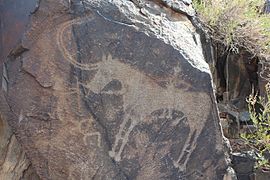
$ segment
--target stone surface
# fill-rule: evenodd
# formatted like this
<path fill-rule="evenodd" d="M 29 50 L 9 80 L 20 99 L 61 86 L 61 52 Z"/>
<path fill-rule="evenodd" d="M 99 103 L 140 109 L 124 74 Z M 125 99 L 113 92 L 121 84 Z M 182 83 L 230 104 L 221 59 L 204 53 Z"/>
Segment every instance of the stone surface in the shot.
<path fill-rule="evenodd" d="M 256 161 L 256 155 L 254 152 L 250 151 L 249 152 L 237 153 L 233 153 L 232 161 L 233 167 L 236 172 L 238 180 L 253 180 L 254 178 L 254 169 Z"/>
<path fill-rule="evenodd" d="M 30 162 L 26 156 L 26 154 L 19 143 L 18 142 L 7 122 L 3 117 L 5 115 L 0 113 L 0 179 L 7 180 L 31 180 L 31 178 L 34 178 L 34 180 L 38 180 L 39 179 L 32 167 Z M 5 104 L 5 100 L 4 96 L 0 91 L 0 107 L 2 111 L 7 110 L 9 105 Z M 32 170 L 32 173 L 28 173 L 31 172 Z"/>
<path fill-rule="evenodd" d="M 24 152 L 21 149 L 15 137 L 12 133 L 9 127 L 6 122 L 1 119 L 0 120 L 0 153 L 0 175 L 1 179 L 8 179 L 13 180 L 18 179 L 23 176 L 23 172 L 30 164 L 26 157 Z"/>
<path fill-rule="evenodd" d="M 8 56 L 10 52 L 16 45 L 19 41 L 26 28 L 26 26 L 29 21 L 29 16 L 32 9 L 36 3 L 35 1 L 30 1 L 24 2 L 19 0 L 15 0 L 5 1 L 0 0 L 0 66 L 0 79 L 1 83 L 0 88 L 0 151 L 0 179 L 7 180 L 38 180 L 39 178 L 31 165 L 31 163 L 27 157 L 25 152 L 17 140 L 12 130 L 8 124 L 8 119 L 5 117 L 12 117 L 12 113 L 10 111 L 9 106 L 6 101 L 6 94 L 8 90 L 8 85 L 9 81 L 6 63 L 4 63 L 8 60 Z"/>
<path fill-rule="evenodd" d="M 223 177 L 223 180 L 238 180 L 235 172 L 233 168 L 229 167 L 227 170 L 227 174 Z"/>
<path fill-rule="evenodd" d="M 195 15 L 195 11 L 192 7 L 191 5 L 191 1 L 187 0 L 161 0 L 165 5 L 169 6 L 172 10 L 185 14 L 189 16 L 193 16 Z"/>
<path fill-rule="evenodd" d="M 270 179 L 270 171 L 264 171 L 260 169 L 256 169 L 258 170 L 255 170 L 256 178 L 256 180 L 266 180 Z"/>
<path fill-rule="evenodd" d="M 232 134 L 226 137 L 230 138 L 234 138 L 238 137 L 241 129 L 246 129 L 247 124 L 252 124 L 249 113 L 247 99 L 251 94 L 255 95 L 255 94 L 259 95 L 263 97 L 265 93 L 264 88 L 266 81 L 265 76 L 266 78 L 269 67 L 267 67 L 266 71 L 261 71 L 261 67 L 259 65 L 259 59 L 253 56 L 244 49 L 239 49 L 239 54 L 228 50 L 218 43 L 214 43 L 210 40 L 206 38 L 203 39 L 203 44 L 207 46 L 204 47 L 205 56 L 210 66 L 211 71 L 213 75 L 213 79 L 215 86 L 215 92 L 220 114 L 227 114 L 226 120 L 230 123 L 229 128 L 235 129 L 234 133 L 236 136 L 232 135 Z M 262 112 L 263 106 L 259 103 L 255 103 L 255 111 L 257 114 Z M 265 64 L 262 66 L 266 67 Z"/>
<path fill-rule="evenodd" d="M 0 21 L 1 25 L 0 32 L 1 36 L 0 37 L 1 42 L 0 45 L 0 60 L 1 62 L 6 60 L 10 52 L 14 47 L 15 49 L 16 44 L 19 43 L 22 36 L 26 29 L 27 24 L 29 21 L 31 12 L 34 10 L 38 0 L 29 0 L 25 1 L 17 0 L 0 0 Z M 2 68 L 2 63 L 1 66 Z"/>
<path fill-rule="evenodd" d="M 270 0 L 266 0 L 265 3 L 264 12 L 266 13 L 270 13 Z"/>
<path fill-rule="evenodd" d="M 10 110 L 1 108 L 0 111 L 6 112 L 11 111 L 13 116 L 5 116 L 30 160 L 34 169 L 41 179 L 150 179 L 218 180 L 227 177 L 227 150 L 223 140 L 216 107 L 209 68 L 204 59 L 199 36 L 186 14 L 181 14 L 172 7 L 165 7 L 158 1 L 141 1 L 137 3 L 124 0 L 106 1 L 99 0 L 85 1 L 43 0 L 33 15 L 28 31 L 24 35 L 19 50 L 25 49 L 22 54 L 12 55 L 7 63 L 7 71 L 9 80 L 7 98 Z"/>

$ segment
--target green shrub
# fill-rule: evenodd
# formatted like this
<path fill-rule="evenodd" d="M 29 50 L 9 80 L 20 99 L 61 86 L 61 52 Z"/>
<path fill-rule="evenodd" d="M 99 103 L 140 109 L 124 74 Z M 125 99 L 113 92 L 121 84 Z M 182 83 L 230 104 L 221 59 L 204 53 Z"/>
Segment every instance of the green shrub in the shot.
<path fill-rule="evenodd" d="M 270 152 L 270 85 L 269 83 L 266 87 L 266 97 L 264 98 L 259 97 L 252 95 L 251 94 L 247 100 L 251 119 L 255 127 L 255 131 L 252 131 L 241 134 L 241 137 L 246 141 L 248 145 L 254 149 L 256 149 L 259 154 L 257 165 L 259 167 L 265 167 L 270 168 L 270 164 L 269 161 L 264 158 L 264 154 L 268 152 L 269 154 Z M 259 110 L 258 105 L 260 105 L 260 109 Z"/>
<path fill-rule="evenodd" d="M 266 56 L 270 51 L 270 15 L 261 13 L 265 2 L 264 0 L 193 0 L 193 5 L 197 12 L 201 20 L 207 28 L 213 39 L 221 43 L 235 51 L 236 51 L 240 48 L 244 48 L 250 52 L 257 56 Z"/>

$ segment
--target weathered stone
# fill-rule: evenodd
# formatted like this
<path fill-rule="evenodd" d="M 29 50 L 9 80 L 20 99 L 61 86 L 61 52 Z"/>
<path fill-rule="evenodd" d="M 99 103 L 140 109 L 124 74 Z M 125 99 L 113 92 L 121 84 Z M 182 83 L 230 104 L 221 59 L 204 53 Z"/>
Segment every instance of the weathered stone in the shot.
<path fill-rule="evenodd" d="M 238 180 L 235 172 L 233 168 L 229 167 L 227 170 L 227 174 L 224 176 L 223 180 Z"/>
<path fill-rule="evenodd" d="M 270 14 L 270 0 L 265 0 L 264 12 L 268 14 L 269 12 Z"/>
<path fill-rule="evenodd" d="M 169 8 L 165 8 L 155 1 L 143 1 L 138 5 L 126 0 L 104 1 L 100 0 L 84 1 L 73 0 L 69 5 L 66 1 L 43 0 L 32 17 L 32 21 L 21 43 L 23 47 L 29 50 L 8 62 L 9 83 L 7 100 L 14 116 L 6 117 L 14 130 L 19 141 L 26 152 L 34 168 L 41 179 L 174 179 L 222 180 L 227 174 L 228 163 L 226 157 L 227 150 L 223 140 L 213 92 L 209 68 L 204 60 L 199 35 L 186 15 L 177 13 Z"/>
<path fill-rule="evenodd" d="M 34 8 L 37 0 L 26 0 L 28 1 L 14 0 L 10 1 L 0 0 L 0 20 L 1 24 L 0 33 L 1 34 L 0 39 L 1 40 L 0 47 L 0 62 L 6 61 L 7 57 L 11 52 L 13 48 L 13 54 L 16 50 L 16 46 L 17 46 L 17 50 L 24 50 L 18 45 L 17 45 L 22 37 L 22 36 L 26 29 L 27 23 L 29 22 L 30 18 L 30 13 Z M 18 53 L 20 51 L 17 51 L 17 55 Z"/>
<path fill-rule="evenodd" d="M 270 171 L 268 170 L 269 171 L 265 171 L 261 169 L 259 169 L 255 170 L 255 172 L 256 180 L 266 180 L 270 179 Z"/>
<path fill-rule="evenodd" d="M 178 12 L 185 14 L 189 16 L 193 16 L 195 15 L 195 11 L 190 4 L 191 4 L 191 1 L 185 0 L 160 0 L 175 11 Z"/>
<path fill-rule="evenodd" d="M 17 180 L 21 179 L 24 180 L 25 175 L 30 171 L 34 172 L 28 175 L 27 176 L 27 180 L 30 180 L 30 178 L 35 177 L 35 180 L 39 179 L 32 167 L 30 162 L 26 156 L 25 152 L 21 147 L 12 131 L 9 126 L 7 122 L 3 117 L 1 113 L 0 114 L 0 179 L 7 180 Z M 4 103 L 4 96 L 0 91 L 0 102 L 1 100 L 0 106 L 1 110 L 7 109 L 9 108 L 8 106 L 2 107 Z"/>
<path fill-rule="evenodd" d="M 253 180 L 254 174 L 254 170 L 256 159 L 256 155 L 254 152 L 250 151 L 249 152 L 239 153 L 233 153 L 232 161 L 233 167 L 236 172 L 237 176 L 239 180 Z"/>
<path fill-rule="evenodd" d="M 25 28 L 29 19 L 29 13 L 31 10 L 33 1 L 29 1 L 25 2 L 18 0 L 8 1 L 4 1 L 0 0 L 0 22 L 1 26 L 0 31 L 0 78 L 1 82 L 0 95 L 0 179 L 7 180 L 38 180 L 39 178 L 36 173 L 31 164 L 25 152 L 16 138 L 12 130 L 8 124 L 8 119 L 10 119 L 15 115 L 10 111 L 10 107 L 6 101 L 8 90 L 9 81 L 7 64 L 5 63 L 8 59 L 8 56 L 17 57 L 26 50 L 19 46 L 12 51 L 12 50 L 20 40 L 21 37 L 25 30 Z"/>

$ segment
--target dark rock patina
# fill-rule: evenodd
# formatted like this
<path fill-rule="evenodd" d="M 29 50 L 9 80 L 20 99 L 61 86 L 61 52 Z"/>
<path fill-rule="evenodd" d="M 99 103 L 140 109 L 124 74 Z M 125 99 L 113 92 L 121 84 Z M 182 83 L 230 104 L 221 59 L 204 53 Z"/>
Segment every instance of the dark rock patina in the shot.
<path fill-rule="evenodd" d="M 239 180 L 253 180 L 255 175 L 254 173 L 254 169 L 256 161 L 256 157 L 257 157 L 255 153 L 251 151 L 247 152 L 241 153 L 233 153 L 232 157 L 232 161 L 233 167 L 234 168 L 236 173 Z"/>
<path fill-rule="evenodd" d="M 87 1 L 64 1 L 42 0 L 39 8 L 32 16 L 32 21 L 19 46 L 26 50 L 19 56 L 11 56 L 7 64 L 9 80 L 7 95 L 7 101 L 14 116 L 6 117 L 27 154 L 38 175 L 43 179 L 150 179 L 184 179 L 219 180 L 224 178 L 228 165 L 226 161 L 227 148 L 225 148 L 213 95 L 210 71 L 204 59 L 199 37 L 187 16 L 187 12 L 182 14 L 175 10 L 175 4 L 169 4 L 165 7 L 158 1 L 140 1 L 136 3 L 124 0 L 106 1 L 97 0 Z M 179 1 L 181 5 L 190 7 L 189 1 Z"/>

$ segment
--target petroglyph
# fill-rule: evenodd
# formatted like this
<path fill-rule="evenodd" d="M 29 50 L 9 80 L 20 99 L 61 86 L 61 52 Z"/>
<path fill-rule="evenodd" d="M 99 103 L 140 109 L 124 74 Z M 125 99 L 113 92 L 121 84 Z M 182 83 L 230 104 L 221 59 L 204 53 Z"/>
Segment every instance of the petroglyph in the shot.
<path fill-rule="evenodd" d="M 3 81 L 3 119 L 9 119 L 8 123 L 25 148 L 33 166 L 25 175 L 35 171 L 41 179 L 168 179 L 204 179 L 210 177 L 221 179 L 226 163 L 225 148 L 218 151 L 216 146 L 223 146 L 215 103 L 212 98 L 211 75 L 204 66 L 200 43 L 196 46 L 190 33 L 184 29 L 185 24 L 192 25 L 187 17 L 175 12 L 155 1 L 145 1 L 139 4 L 123 0 L 104 1 L 100 0 L 76 0 L 69 10 L 67 0 L 54 1 L 50 0 L 41 2 L 40 10 L 28 19 L 27 26 L 20 36 L 21 44 L 29 50 L 15 61 L 7 59 L 7 81 Z M 179 29 L 182 35 L 171 34 L 175 29 Z M 149 16 L 140 15 L 142 9 L 151 15 Z M 190 48 L 181 48 L 187 45 Z M 203 172 L 194 172 L 195 169 Z M 196 165 L 196 161 L 202 161 Z"/>
<path fill-rule="evenodd" d="M 196 130 L 192 132 L 192 136 L 190 132 L 183 149 L 181 150 L 180 155 L 177 160 L 178 161 L 173 161 L 174 166 L 180 170 L 178 171 L 185 172 L 186 170 L 186 166 L 191 155 L 194 150 L 195 150 L 196 146 L 196 141 L 195 137 L 196 133 Z"/>
<path fill-rule="evenodd" d="M 101 147 L 101 133 L 95 130 L 94 127 L 94 122 L 91 118 L 87 118 L 78 121 L 74 121 L 75 125 L 72 129 L 74 130 L 78 129 L 77 130 L 83 134 L 83 139 L 84 145 L 89 146 L 89 145 L 94 146 Z"/>
<path fill-rule="evenodd" d="M 87 145 L 90 143 L 92 145 L 96 146 L 97 145 L 100 149 L 101 145 L 101 136 L 100 132 L 96 132 L 92 133 L 88 133 L 84 135 L 83 140 L 86 146 Z M 97 144 L 90 142 L 89 142 L 86 140 L 90 137 L 95 137 L 97 140 Z"/>
<path fill-rule="evenodd" d="M 18 122 L 21 123 L 22 122 L 24 118 L 23 111 L 21 110 L 19 115 Z"/>
<path fill-rule="evenodd" d="M 86 119 L 79 122 L 79 124 L 80 132 L 84 132 L 83 140 L 85 145 L 86 145 L 86 146 L 90 144 L 90 145 L 97 146 L 100 148 L 101 146 L 101 133 L 97 131 L 94 130 L 93 125 L 94 121 L 91 119 Z M 90 133 L 89 130 L 90 129 L 84 130 L 84 129 L 87 124 L 90 127 L 87 127 L 92 129 Z M 93 137 L 97 140 L 93 142 L 88 139 L 88 138 L 92 138 Z"/>
<path fill-rule="evenodd" d="M 185 116 L 183 112 L 179 111 L 176 112 L 178 113 L 177 116 L 174 118 L 173 119 L 174 109 L 170 108 L 167 109 L 166 107 L 164 110 L 163 108 L 162 114 L 161 114 L 157 117 L 160 119 L 168 119 L 172 120 L 171 125 L 173 126 L 177 126 L 180 122 L 184 122 L 184 124 L 187 120 L 187 117 Z"/>
<path fill-rule="evenodd" d="M 65 59 L 66 60 L 74 66 L 83 70 L 92 70 L 96 67 L 90 64 L 86 64 L 80 63 L 76 61 L 77 51 L 77 49 L 75 54 L 71 54 L 70 49 L 69 50 L 66 46 L 67 43 L 65 43 L 64 38 L 65 38 L 67 33 L 71 33 L 71 29 L 73 25 L 78 25 L 89 22 L 94 19 L 90 17 L 92 15 L 81 18 L 77 18 L 66 22 L 60 25 L 60 26 L 57 30 L 57 45 Z"/>
<path fill-rule="evenodd" d="M 69 85 L 65 84 L 64 85 L 61 79 L 62 78 L 57 78 L 58 80 L 54 87 L 54 93 L 58 98 L 59 103 L 58 104 L 56 109 L 56 113 L 60 121 L 64 121 L 68 117 L 66 116 L 71 116 L 70 114 L 70 110 L 68 110 L 70 105 L 70 98 L 75 100 L 75 106 L 71 106 L 76 110 L 75 114 L 76 114 L 78 119 L 76 120 L 72 120 L 73 126 L 71 130 L 77 132 L 81 132 L 83 135 L 83 141 L 84 145 L 89 146 L 89 145 L 94 146 L 101 147 L 101 133 L 97 131 L 93 128 L 94 124 L 93 118 L 92 117 L 86 118 L 81 111 L 81 96 L 80 98 L 81 93 L 79 87 L 80 85 L 84 85 L 79 82 L 79 81 L 77 77 L 75 77 L 75 83 L 74 87 L 69 87 Z M 91 133 L 89 130 L 85 130 L 87 128 L 91 128 Z M 73 94 L 73 98 L 72 97 Z"/>
<path fill-rule="evenodd" d="M 135 119 L 139 117 L 132 117 L 131 113 L 127 113 L 126 116 L 123 121 L 117 134 L 115 138 L 115 142 L 113 146 L 111 151 L 109 151 L 109 155 L 117 161 L 120 161 L 121 159 L 121 154 L 124 148 L 128 141 L 129 136 L 134 127 L 135 127 L 140 120 L 137 120 Z M 118 150 L 117 148 L 120 144 L 120 148 Z M 130 126 L 129 124 L 130 122 Z"/>
<path fill-rule="evenodd" d="M 183 96 L 183 90 L 175 88 L 173 79 L 169 81 L 172 82 L 165 88 L 161 87 L 149 77 L 125 64 L 116 59 L 113 59 L 111 55 L 103 56 L 101 61 L 96 64 L 98 70 L 93 79 L 83 86 L 94 92 L 99 94 L 105 86 L 114 79 L 118 80 L 124 85 L 125 89 L 123 94 L 124 104 L 124 109 L 126 113 L 125 117 L 116 136 L 113 148 L 109 153 L 111 157 L 114 157 L 116 161 L 120 161 L 121 159 L 120 155 L 125 145 L 128 141 L 129 135 L 131 131 L 138 123 L 142 123 L 148 114 L 158 109 L 165 108 L 169 110 L 168 116 L 172 116 L 172 109 L 180 109 L 188 115 L 189 119 L 188 123 L 192 131 L 189 136 L 184 147 L 185 155 L 181 153 L 174 166 L 183 170 L 190 157 L 190 155 L 197 145 L 193 144 L 191 145 L 188 144 L 195 129 L 197 130 L 194 134 L 193 140 L 195 142 L 203 127 L 204 121 L 200 120 L 206 118 L 203 112 L 208 107 L 196 107 L 196 102 L 192 102 L 193 99 L 209 101 L 207 97 L 200 93 L 196 94 L 185 92 L 185 96 Z M 140 118 L 130 118 L 131 124 L 128 131 L 126 131 L 122 137 L 123 129 L 121 126 L 125 126 L 128 121 L 128 113 L 132 111 L 136 114 L 140 114 Z M 193 104 L 196 112 L 190 112 L 190 109 L 184 106 L 183 102 Z M 182 119 L 177 119 L 171 124 L 177 125 Z M 184 162 L 183 167 L 176 164 L 180 162 Z M 120 145 L 119 151 L 116 152 L 116 147 Z M 131 74 L 131 76 L 127 76 L 127 74 Z M 130 111 L 130 107 L 133 107 Z"/>
<path fill-rule="evenodd" d="M 94 77 L 88 82 L 83 83 L 79 82 L 81 86 L 85 88 L 89 92 L 100 94 L 105 93 L 119 95 L 123 95 L 123 106 L 125 114 L 122 122 L 116 135 L 111 151 L 109 151 L 109 155 L 117 161 L 121 161 L 121 154 L 129 140 L 129 136 L 135 126 L 146 121 L 148 115 L 155 110 L 165 108 L 169 110 L 168 116 L 172 116 L 172 109 L 181 110 L 186 116 L 182 118 L 174 120 L 171 124 L 175 126 L 179 124 L 183 118 L 188 119 L 187 123 L 191 130 L 189 135 L 185 142 L 184 148 L 180 150 L 180 154 L 178 158 L 174 160 L 174 166 L 181 171 L 184 171 L 192 153 L 196 147 L 196 141 L 203 128 L 208 115 L 204 112 L 210 112 L 210 106 L 201 106 L 201 103 L 196 103 L 200 101 L 205 102 L 207 104 L 211 104 L 208 96 L 204 93 L 197 93 L 189 92 L 188 90 L 191 86 L 190 84 L 182 80 L 177 79 L 178 75 L 181 71 L 181 67 L 177 66 L 174 69 L 174 75 L 166 79 L 168 83 L 166 87 L 162 87 L 158 84 L 158 80 L 155 80 L 144 73 L 117 59 L 112 57 L 110 54 L 104 54 L 99 62 L 87 64 L 79 63 L 67 48 L 64 42 L 65 32 L 74 24 L 78 25 L 91 20 L 90 18 L 83 18 L 81 19 L 76 19 L 62 24 L 57 33 L 57 44 L 65 59 L 74 66 L 82 70 L 95 71 Z M 115 92 L 113 91 L 103 92 L 102 89 L 113 80 L 119 80 L 123 86 L 122 90 Z M 182 88 L 176 88 L 177 84 L 184 85 Z M 98 134 L 88 134 L 95 136 Z M 185 105 L 189 103 L 189 107 Z"/>

